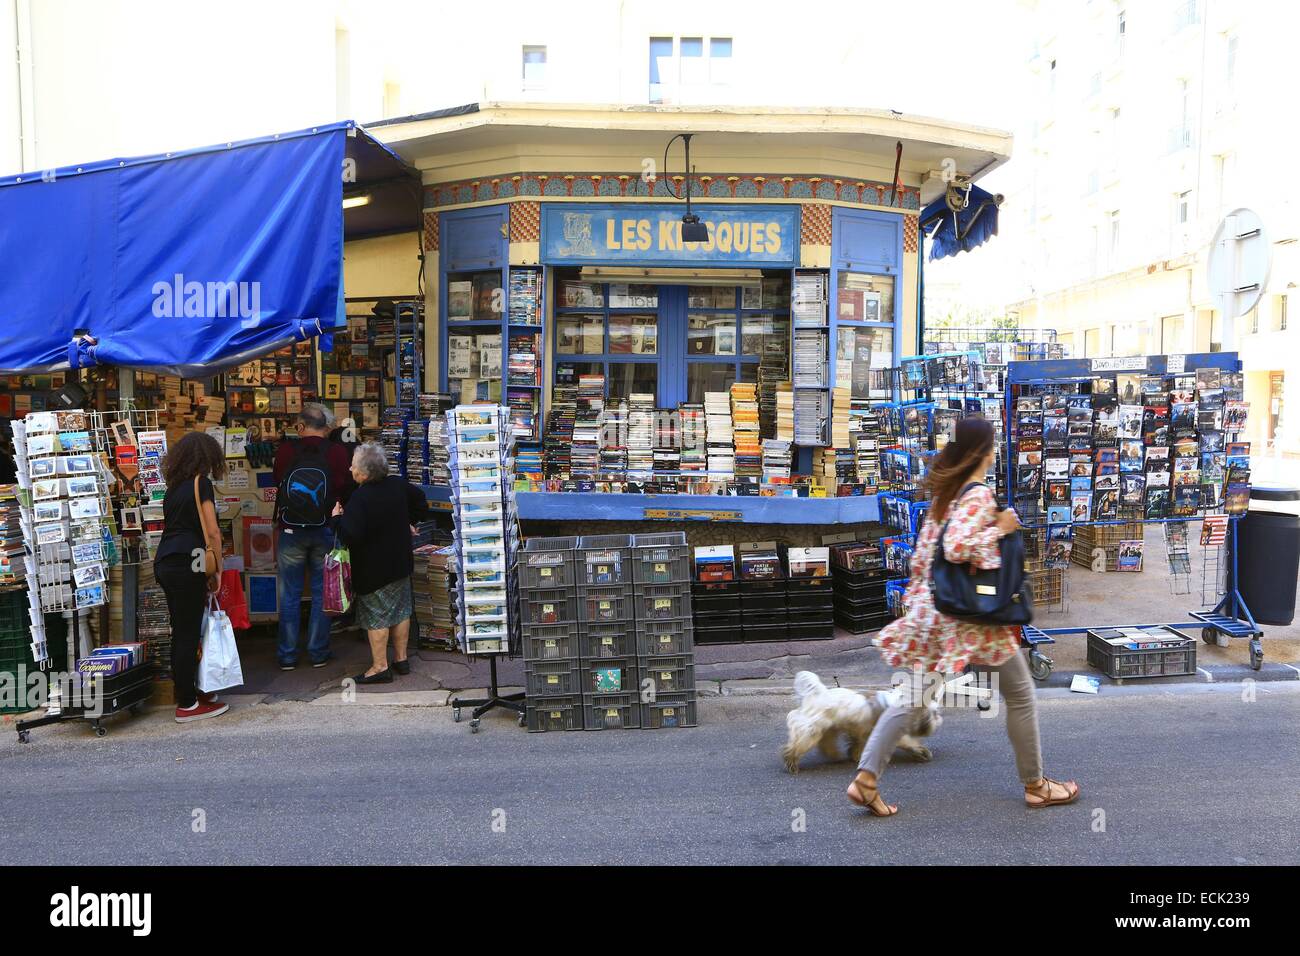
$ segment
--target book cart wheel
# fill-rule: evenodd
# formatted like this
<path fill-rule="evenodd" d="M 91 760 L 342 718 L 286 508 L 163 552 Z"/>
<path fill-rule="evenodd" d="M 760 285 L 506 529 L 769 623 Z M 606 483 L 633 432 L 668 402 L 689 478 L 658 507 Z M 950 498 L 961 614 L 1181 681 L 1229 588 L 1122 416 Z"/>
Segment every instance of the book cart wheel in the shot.
<path fill-rule="evenodd" d="M 522 728 L 526 726 L 526 714 L 520 713 L 518 720 L 518 726 Z"/>
<path fill-rule="evenodd" d="M 461 720 L 462 715 L 461 712 L 461 708 L 457 707 L 453 711 L 453 721 L 459 723 Z"/>
<path fill-rule="evenodd" d="M 1212 628 L 1204 628 L 1201 633 L 1201 637 L 1204 643 L 1214 645 L 1216 638 L 1216 631 Z"/>
<path fill-rule="evenodd" d="M 1250 642 L 1250 661 L 1252 669 L 1256 671 L 1261 670 L 1264 656 L 1261 643 L 1257 637 L 1253 637 Z"/>
<path fill-rule="evenodd" d="M 1054 662 L 1049 658 L 1036 651 L 1031 651 L 1029 657 L 1029 662 L 1031 674 L 1033 678 L 1039 681 L 1046 680 L 1051 674 Z"/>
<path fill-rule="evenodd" d="M 479 732 L 480 724 L 480 718 L 474 718 L 470 720 L 470 725 L 471 732 L 476 734 Z"/>
<path fill-rule="evenodd" d="M 30 730 L 18 730 L 18 738 L 21 743 L 25 744 L 30 743 L 31 735 L 30 736 Z"/>
<path fill-rule="evenodd" d="M 94 731 L 96 736 L 101 738 L 107 735 L 107 728 L 97 721 L 96 720 L 93 724 Z"/>

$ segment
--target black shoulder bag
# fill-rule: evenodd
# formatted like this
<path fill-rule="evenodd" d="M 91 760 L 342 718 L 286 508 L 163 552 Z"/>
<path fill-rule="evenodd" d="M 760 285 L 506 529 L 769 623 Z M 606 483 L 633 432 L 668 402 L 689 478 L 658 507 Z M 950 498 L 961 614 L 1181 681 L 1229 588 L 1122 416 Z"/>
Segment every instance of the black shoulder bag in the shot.
<path fill-rule="evenodd" d="M 942 614 L 973 623 L 1005 626 L 1024 625 L 1032 622 L 1033 612 L 1031 594 L 1024 566 L 1024 543 L 1019 530 L 1000 538 L 1001 563 L 999 568 L 982 570 L 970 563 L 954 563 L 945 558 L 943 544 L 948 525 L 946 519 L 935 548 L 931 570 L 931 589 L 936 609 Z M 949 520 L 960 500 L 970 489 L 983 483 L 972 482 L 949 504 Z"/>

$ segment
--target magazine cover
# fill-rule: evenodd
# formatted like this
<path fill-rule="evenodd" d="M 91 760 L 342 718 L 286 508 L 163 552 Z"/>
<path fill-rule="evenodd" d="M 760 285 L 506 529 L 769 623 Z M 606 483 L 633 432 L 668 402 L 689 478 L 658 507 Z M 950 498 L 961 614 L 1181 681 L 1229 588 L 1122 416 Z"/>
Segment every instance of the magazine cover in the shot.
<path fill-rule="evenodd" d="M 1125 572 L 1136 572 L 1142 570 L 1144 541 L 1140 539 L 1123 539 L 1119 543 L 1117 570 Z"/>

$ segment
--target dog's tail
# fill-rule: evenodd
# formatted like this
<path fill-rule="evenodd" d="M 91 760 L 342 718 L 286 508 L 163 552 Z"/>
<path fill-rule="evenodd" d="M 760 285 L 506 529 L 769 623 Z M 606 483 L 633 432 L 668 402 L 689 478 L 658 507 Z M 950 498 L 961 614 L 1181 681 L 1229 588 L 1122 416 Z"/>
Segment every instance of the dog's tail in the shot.
<path fill-rule="evenodd" d="M 796 674 L 793 687 L 796 697 L 801 701 L 812 695 L 826 690 L 825 686 L 818 676 L 812 672 L 806 671 L 801 671 Z"/>

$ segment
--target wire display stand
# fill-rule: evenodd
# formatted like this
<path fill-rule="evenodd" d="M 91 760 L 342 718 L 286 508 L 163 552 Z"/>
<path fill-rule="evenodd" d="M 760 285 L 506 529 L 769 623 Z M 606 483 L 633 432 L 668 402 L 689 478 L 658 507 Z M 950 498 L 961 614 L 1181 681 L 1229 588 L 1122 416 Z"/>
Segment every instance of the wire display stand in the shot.
<path fill-rule="evenodd" d="M 1028 648 L 1031 673 L 1040 681 L 1050 676 L 1053 663 L 1042 651 L 1062 636 L 1084 634 L 1102 627 L 1113 628 L 1162 626 L 1181 631 L 1198 631 L 1205 643 L 1217 643 L 1218 636 L 1248 639 L 1251 668 L 1258 670 L 1263 666 L 1262 634 L 1238 588 L 1237 539 L 1240 514 L 1227 514 L 1226 557 L 1222 546 L 1206 550 L 1202 568 L 1201 594 L 1202 608 L 1188 611 L 1186 619 L 1151 623 L 1097 624 L 1081 627 L 1044 628 L 1028 624 L 1022 628 L 1022 645 Z M 1071 391 L 1098 378 L 1124 373 L 1165 378 L 1209 368 L 1234 374 L 1242 370 L 1237 353 L 1224 352 L 1111 359 L 1071 359 L 1009 363 L 1004 401 L 1008 416 L 1005 471 L 1007 486 L 1014 499 L 1016 493 L 1017 437 L 1010 426 L 1018 390 L 1033 387 Z M 1203 519 L 1206 515 L 1182 515 L 1168 519 L 1142 516 L 1142 524 L 1182 524 Z M 1071 521 L 1072 525 L 1112 526 L 1127 523 L 1119 515 L 1113 520 Z M 1221 513 L 1221 502 L 1201 502 L 1207 514 Z M 1021 517 L 1027 528 L 1042 524 Z"/>

